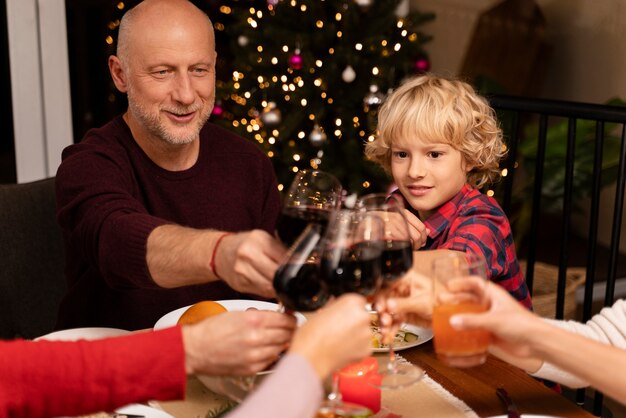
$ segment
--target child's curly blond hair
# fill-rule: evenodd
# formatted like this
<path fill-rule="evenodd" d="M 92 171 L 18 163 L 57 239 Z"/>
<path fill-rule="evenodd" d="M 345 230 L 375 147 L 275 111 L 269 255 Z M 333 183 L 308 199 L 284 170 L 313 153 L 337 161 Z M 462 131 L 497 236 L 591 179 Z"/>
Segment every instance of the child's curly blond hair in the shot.
<path fill-rule="evenodd" d="M 388 97 L 380 108 L 378 118 L 378 132 L 374 141 L 366 143 L 365 154 L 367 158 L 381 165 L 388 174 L 391 170 L 391 147 L 394 140 L 400 138 L 408 140 L 412 137 L 417 137 L 423 140 L 449 144 L 461 153 L 466 163 L 474 167 L 467 175 L 467 182 L 477 188 L 496 182 L 500 177 L 499 161 L 506 155 L 506 147 L 494 111 L 489 105 L 486 99 L 479 95 L 468 83 L 455 79 L 446 78 L 429 74 L 423 74 L 407 80 Z"/>

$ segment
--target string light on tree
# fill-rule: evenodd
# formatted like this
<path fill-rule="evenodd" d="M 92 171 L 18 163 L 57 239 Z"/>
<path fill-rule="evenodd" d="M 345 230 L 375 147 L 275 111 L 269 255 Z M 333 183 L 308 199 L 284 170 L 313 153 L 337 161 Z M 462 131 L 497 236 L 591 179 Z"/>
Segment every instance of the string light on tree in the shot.
<path fill-rule="evenodd" d="M 238 0 L 222 0 L 219 5 L 231 9 L 223 31 L 230 50 L 217 56 L 226 58 L 230 74 L 242 74 L 219 83 L 215 100 L 223 100 L 223 115 L 214 121 L 228 127 L 253 141 L 271 158 L 280 184 L 289 184 L 296 170 L 312 167 L 328 170 L 336 175 L 348 191 L 360 193 L 367 183 L 369 190 L 384 191 L 389 180 L 387 176 L 363 158 L 363 143 L 375 133 L 375 113 L 385 96 L 381 93 L 395 87 L 407 76 L 416 73 L 414 66 L 417 58 L 427 56 L 422 45 L 429 37 L 420 32 L 419 26 L 428 21 L 430 16 L 412 11 L 404 16 L 406 0 L 385 1 L 380 0 L 266 0 L 251 3 Z M 370 86 L 375 86 L 376 91 L 370 92 Z"/>

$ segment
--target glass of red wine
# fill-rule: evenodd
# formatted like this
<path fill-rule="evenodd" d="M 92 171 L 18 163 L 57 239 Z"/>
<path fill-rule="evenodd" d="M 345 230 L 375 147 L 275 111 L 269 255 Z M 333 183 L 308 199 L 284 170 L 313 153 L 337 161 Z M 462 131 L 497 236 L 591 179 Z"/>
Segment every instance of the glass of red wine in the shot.
<path fill-rule="evenodd" d="M 377 216 L 348 209 L 343 209 L 333 214 L 333 215 L 322 241 L 321 276 L 333 296 L 339 296 L 345 293 L 353 292 L 361 294 L 367 297 L 372 296 L 380 289 L 382 268 L 381 259 L 383 248 L 383 221 Z"/>
<path fill-rule="evenodd" d="M 382 220 L 384 224 L 384 249 L 382 257 L 383 264 L 382 268 L 383 282 L 382 286 L 385 288 L 400 278 L 411 269 L 413 260 L 412 245 L 409 233 L 408 224 L 404 215 L 405 208 L 402 200 L 395 195 L 387 195 L 383 193 L 372 193 L 359 198 L 356 203 L 356 209 L 379 216 Z"/>
<path fill-rule="evenodd" d="M 383 222 L 379 217 L 352 210 L 344 209 L 333 213 L 325 234 L 322 240 L 322 254 L 320 268 L 321 277 L 333 296 L 339 296 L 345 293 L 354 292 L 368 297 L 373 295 L 379 290 L 381 282 L 381 262 L 383 230 Z M 363 406 L 342 401 L 338 386 L 339 380 L 338 373 L 333 373 L 332 388 L 327 400 L 323 402 L 319 410 L 322 415 L 351 417 L 358 416 L 369 416 L 370 410 Z"/>
<path fill-rule="evenodd" d="M 322 234 L 328 222 L 329 215 L 341 207 L 342 195 L 342 186 L 338 179 L 331 174 L 320 170 L 303 169 L 297 172 L 284 197 L 282 210 L 277 223 L 277 235 L 285 245 L 291 246 L 311 222 L 322 226 Z"/>
<path fill-rule="evenodd" d="M 359 198 L 355 206 L 356 210 L 379 217 L 382 221 L 384 226 L 383 249 L 381 257 L 382 267 L 382 289 L 386 289 L 410 270 L 413 262 L 413 253 L 408 224 L 404 216 L 404 205 L 401 199 L 394 195 L 388 195 L 381 193 L 374 193 Z M 424 370 L 407 362 L 398 363 L 393 346 L 395 336 L 389 336 L 388 350 L 389 355 L 387 360 L 381 364 L 379 373 L 383 377 L 378 376 L 370 383 L 377 387 L 394 389 L 406 387 L 415 383 L 423 377 Z"/>
<path fill-rule="evenodd" d="M 323 306 L 328 300 L 330 296 L 327 285 L 320 279 L 320 269 L 322 233 L 323 227 L 317 223 L 309 223 L 288 251 L 285 260 L 278 268 L 274 276 L 273 285 L 280 303 L 286 311 L 299 311 L 306 312 L 313 311 Z"/>

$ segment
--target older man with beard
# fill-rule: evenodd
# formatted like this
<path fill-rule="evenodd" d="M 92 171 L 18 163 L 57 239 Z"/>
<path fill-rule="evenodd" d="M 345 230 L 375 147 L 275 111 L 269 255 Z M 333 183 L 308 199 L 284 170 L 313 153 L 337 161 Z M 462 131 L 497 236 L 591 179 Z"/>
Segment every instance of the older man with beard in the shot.
<path fill-rule="evenodd" d="M 214 32 L 209 16 L 186 0 L 145 0 L 125 14 L 120 24 L 117 53 L 108 60 L 111 76 L 118 90 L 128 95 L 128 110 L 102 127 L 90 130 L 80 143 L 66 147 L 57 175 L 57 214 L 65 239 L 69 289 L 60 307 L 57 328 L 94 326 L 123 328 L 130 330 L 149 328 L 165 313 L 204 299 L 234 299 L 252 293 L 265 298 L 275 297 L 272 279 L 286 248 L 272 236 L 280 209 L 280 199 L 271 162 L 255 145 L 207 121 L 214 107 L 216 54 Z M 274 312 L 254 311 L 224 321 L 214 331 L 217 361 L 258 369 L 270 364 L 287 345 L 295 325 L 292 317 Z"/>

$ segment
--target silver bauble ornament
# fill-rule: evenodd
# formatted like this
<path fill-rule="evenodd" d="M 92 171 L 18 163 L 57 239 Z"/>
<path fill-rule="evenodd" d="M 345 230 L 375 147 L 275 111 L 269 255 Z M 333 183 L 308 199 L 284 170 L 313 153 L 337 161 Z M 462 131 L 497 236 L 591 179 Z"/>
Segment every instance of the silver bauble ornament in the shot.
<path fill-rule="evenodd" d="M 404 18 L 409 14 L 410 8 L 409 0 L 401 0 L 396 8 L 395 12 L 394 12 L 396 16 L 400 18 Z"/>
<path fill-rule="evenodd" d="M 371 6 L 372 5 L 374 0 L 355 0 L 355 3 L 364 10 L 368 10 Z"/>
<path fill-rule="evenodd" d="M 346 83 L 350 83 L 354 81 L 356 77 L 356 73 L 354 69 L 351 65 L 348 65 L 344 70 L 342 73 L 342 78 Z"/>
<path fill-rule="evenodd" d="M 369 89 L 369 93 L 364 97 L 363 102 L 365 111 L 368 112 L 376 109 L 381 105 L 385 98 L 384 94 L 380 92 L 377 85 L 371 85 Z"/>
<path fill-rule="evenodd" d="M 277 107 L 275 102 L 270 102 L 263 110 L 260 116 L 260 119 L 264 125 L 268 127 L 272 127 L 276 126 L 280 124 L 282 119 L 280 110 Z"/>
<path fill-rule="evenodd" d="M 324 131 L 323 131 L 319 125 L 315 124 L 314 128 L 312 130 L 309 135 L 309 140 L 311 144 L 317 147 L 319 147 L 323 145 L 326 141 L 327 140 L 327 136 Z"/>

